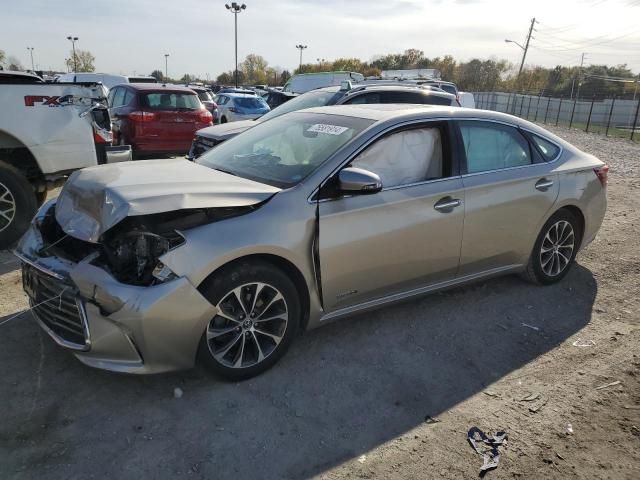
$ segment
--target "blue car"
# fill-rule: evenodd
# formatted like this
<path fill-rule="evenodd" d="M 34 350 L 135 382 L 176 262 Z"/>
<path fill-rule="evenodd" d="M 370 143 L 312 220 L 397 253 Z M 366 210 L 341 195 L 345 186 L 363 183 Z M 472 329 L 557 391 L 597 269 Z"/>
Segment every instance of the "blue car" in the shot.
<path fill-rule="evenodd" d="M 218 106 L 220 123 L 225 123 L 243 120 L 252 120 L 260 117 L 270 111 L 270 107 L 263 98 L 253 94 L 231 93 L 223 93 L 216 96 L 215 101 Z"/>

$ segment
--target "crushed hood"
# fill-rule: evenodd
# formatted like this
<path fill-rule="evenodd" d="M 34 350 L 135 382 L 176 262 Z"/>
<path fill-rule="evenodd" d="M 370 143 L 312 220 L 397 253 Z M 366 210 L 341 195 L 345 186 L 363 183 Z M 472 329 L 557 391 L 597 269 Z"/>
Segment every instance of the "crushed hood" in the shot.
<path fill-rule="evenodd" d="M 260 203 L 279 191 L 278 188 L 221 172 L 183 159 L 151 160 L 120 163 L 87 168 L 75 172 L 70 176 L 58 198 L 55 213 L 56 219 L 66 234 L 95 244 L 102 234 L 129 216 L 145 215 L 186 209 L 247 206 Z"/>
<path fill-rule="evenodd" d="M 219 124 L 196 131 L 196 135 L 218 141 L 223 141 L 235 136 L 253 127 L 258 124 L 261 120 L 252 121 L 254 120 L 243 120 L 241 121 L 231 122 L 223 124 Z"/>

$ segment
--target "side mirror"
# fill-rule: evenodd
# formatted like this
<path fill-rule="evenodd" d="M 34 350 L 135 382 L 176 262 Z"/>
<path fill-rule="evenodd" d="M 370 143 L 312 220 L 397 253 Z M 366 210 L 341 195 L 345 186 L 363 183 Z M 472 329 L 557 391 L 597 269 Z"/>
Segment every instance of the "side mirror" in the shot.
<path fill-rule="evenodd" d="M 367 194 L 380 192 L 383 186 L 380 177 L 376 174 L 367 170 L 353 167 L 348 167 L 340 171 L 339 176 L 339 189 L 344 192 Z"/>

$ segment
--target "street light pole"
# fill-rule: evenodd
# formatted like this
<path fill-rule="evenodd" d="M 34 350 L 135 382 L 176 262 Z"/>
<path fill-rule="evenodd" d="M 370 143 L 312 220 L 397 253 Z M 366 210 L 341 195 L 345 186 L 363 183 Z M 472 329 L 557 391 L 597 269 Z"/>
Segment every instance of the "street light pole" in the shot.
<path fill-rule="evenodd" d="M 79 40 L 79 38 L 74 36 L 68 36 L 67 39 L 72 42 L 73 54 L 73 55 L 74 72 L 77 72 L 77 58 L 75 48 L 75 42 Z"/>
<path fill-rule="evenodd" d="M 166 83 L 168 78 L 168 57 L 171 56 L 167 53 L 164 54 L 165 60 L 165 74 L 164 83 Z"/>
<path fill-rule="evenodd" d="M 522 72 L 528 50 L 530 41 L 532 37 L 532 35 L 536 21 L 535 16 L 531 21 L 530 27 L 526 38 L 526 42 L 524 46 L 517 42 L 512 40 L 506 39 L 505 40 L 506 43 L 513 43 L 523 50 L 523 54 L 518 74 L 518 79 Z"/>
<path fill-rule="evenodd" d="M 234 25 L 235 23 L 235 70 L 234 74 L 235 78 L 235 83 L 236 89 L 238 86 L 238 48 L 237 25 L 237 15 L 242 11 L 246 9 L 246 5 L 241 3 L 241 5 L 236 2 L 232 2 L 231 5 L 225 3 L 225 8 L 229 11 L 234 14 L 235 20 Z"/>
<path fill-rule="evenodd" d="M 305 45 L 300 44 L 296 45 L 296 48 L 300 50 L 300 58 L 299 73 L 302 73 L 302 54 L 304 49 L 308 48 L 308 46 L 306 45 Z"/>
<path fill-rule="evenodd" d="M 33 53 L 34 47 L 27 47 L 27 48 L 30 52 L 32 68 L 32 72 L 35 72 L 34 64 Z"/>

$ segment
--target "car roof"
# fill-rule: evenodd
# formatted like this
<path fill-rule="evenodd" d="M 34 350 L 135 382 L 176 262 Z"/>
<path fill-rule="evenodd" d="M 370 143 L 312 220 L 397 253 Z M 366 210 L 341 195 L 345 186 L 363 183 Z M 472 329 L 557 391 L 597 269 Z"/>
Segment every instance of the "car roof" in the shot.
<path fill-rule="evenodd" d="M 413 104 L 358 104 L 356 105 L 343 105 L 316 107 L 304 110 L 305 113 L 313 113 L 344 116 L 380 121 L 395 119 L 400 120 L 407 120 L 437 118 L 463 119 L 468 118 L 503 121 L 516 125 L 529 125 L 529 123 L 510 115 L 497 112 L 467 108 L 448 106 Z"/>
<path fill-rule="evenodd" d="M 224 92 L 219 95 L 222 95 L 227 96 L 231 98 L 263 98 L 258 96 L 253 93 L 244 93 L 228 92 Z"/>
<path fill-rule="evenodd" d="M 435 96 L 452 99 L 455 99 L 455 95 L 442 91 L 436 91 L 417 85 L 356 85 L 351 90 L 344 92 L 349 95 L 361 92 L 376 91 L 389 91 L 412 92 L 419 92 L 427 96 Z"/>
<path fill-rule="evenodd" d="M 115 86 L 127 86 L 138 91 L 157 92 L 167 91 L 178 92 L 183 92 L 192 94 L 196 94 L 191 88 L 178 85 L 169 84 L 151 83 L 124 83 Z"/>

